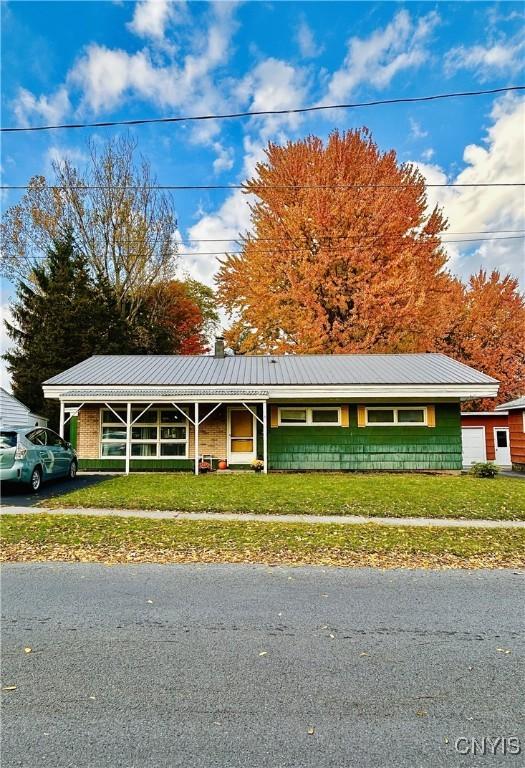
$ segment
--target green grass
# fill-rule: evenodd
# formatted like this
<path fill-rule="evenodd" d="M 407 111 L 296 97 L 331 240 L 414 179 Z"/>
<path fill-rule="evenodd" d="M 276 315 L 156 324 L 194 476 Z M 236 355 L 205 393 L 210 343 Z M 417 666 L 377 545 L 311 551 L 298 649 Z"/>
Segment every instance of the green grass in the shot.
<path fill-rule="evenodd" d="M 59 560 L 95 560 L 113 562 L 185 562 L 189 561 L 222 562 L 322 563 L 347 565 L 414 566 L 458 565 L 481 566 L 523 565 L 525 561 L 525 531 L 521 529 L 447 529 L 432 527 L 394 527 L 371 523 L 353 526 L 325 524 L 255 522 L 247 521 L 183 521 L 65 515 L 5 515 L 2 520 L 2 549 L 6 560 L 50 559 Z"/>
<path fill-rule="evenodd" d="M 229 512 L 328 514 L 378 516 L 404 516 L 482 519 L 525 519 L 525 482 L 514 478 L 479 479 L 467 476 L 390 475 L 274 474 L 257 476 L 253 474 L 193 476 L 189 474 L 174 473 L 170 474 L 138 474 L 108 478 L 95 485 L 46 500 L 42 505 L 54 507 L 85 507 L 183 511 L 192 512 Z"/>

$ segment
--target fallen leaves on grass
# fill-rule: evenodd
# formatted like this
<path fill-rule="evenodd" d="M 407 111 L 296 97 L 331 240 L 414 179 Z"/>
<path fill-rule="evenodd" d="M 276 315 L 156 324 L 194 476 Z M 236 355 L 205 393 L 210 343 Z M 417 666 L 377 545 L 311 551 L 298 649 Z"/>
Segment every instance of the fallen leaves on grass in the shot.
<path fill-rule="evenodd" d="M 476 569 L 525 568 L 525 553 L 485 553 L 468 556 L 460 556 L 446 552 L 439 554 L 431 553 L 377 552 L 320 549 L 316 551 L 299 552 L 286 549 L 276 552 L 252 549 L 245 551 L 232 549 L 198 548 L 174 549 L 166 548 L 136 547 L 132 549 L 126 546 L 88 545 L 77 546 L 73 545 L 19 541 L 15 543 L 4 544 L 0 560 L 9 562 L 52 561 L 97 562 L 110 564 L 129 563 L 251 563 L 271 565 L 314 565 L 356 567 L 371 567 L 387 569 Z"/>

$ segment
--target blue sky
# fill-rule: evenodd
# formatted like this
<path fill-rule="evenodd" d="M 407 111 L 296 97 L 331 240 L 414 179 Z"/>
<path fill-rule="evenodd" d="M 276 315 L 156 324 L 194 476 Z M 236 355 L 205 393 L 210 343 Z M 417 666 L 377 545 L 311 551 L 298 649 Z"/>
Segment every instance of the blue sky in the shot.
<path fill-rule="evenodd" d="M 525 49 L 522 3 L 438 3 L 297 2 L 191 3 L 144 0 L 140 2 L 2 2 L 2 125 L 36 125 L 46 123 L 283 108 L 514 85 L 522 83 Z M 283 141 L 313 133 L 326 136 L 332 128 L 369 127 L 382 149 L 394 148 L 402 161 L 416 161 L 431 182 L 522 181 L 524 177 L 524 100 L 515 96 L 485 97 L 428 104 L 382 107 L 300 116 L 133 128 L 142 153 L 150 159 L 160 182 L 176 184 L 236 183 L 250 174 L 268 139 Z M 114 129 L 3 135 L 2 167 L 4 184 L 25 184 L 34 173 L 49 173 L 52 160 L 68 155 L 82 166 L 89 136 L 99 140 L 114 134 Z M 525 228 L 523 192 L 513 187 L 501 190 L 443 190 L 429 195 L 444 205 L 453 232 Z M 231 192 L 178 192 L 175 196 L 181 239 L 233 238 L 250 225 L 246 199 Z M 481 266 L 513 273 L 525 282 L 522 240 L 449 246 L 451 270 L 465 278 Z M 216 261 L 200 253 L 219 248 L 185 243 L 182 268 L 210 283 Z M 17 200 L 15 192 L 3 197 L 3 208 Z M 13 288 L 3 283 L 5 305 Z"/>

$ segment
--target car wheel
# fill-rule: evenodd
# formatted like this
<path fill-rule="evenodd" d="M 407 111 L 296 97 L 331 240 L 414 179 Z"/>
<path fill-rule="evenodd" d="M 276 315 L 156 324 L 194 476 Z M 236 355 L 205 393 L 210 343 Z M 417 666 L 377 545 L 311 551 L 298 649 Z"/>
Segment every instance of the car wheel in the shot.
<path fill-rule="evenodd" d="M 78 466 L 76 461 L 72 461 L 70 465 L 69 470 L 68 476 L 70 480 L 74 480 L 77 476 Z"/>
<path fill-rule="evenodd" d="M 31 475 L 30 482 L 30 487 L 31 491 L 36 493 L 40 488 L 42 481 L 42 473 L 40 467 L 35 467 Z"/>

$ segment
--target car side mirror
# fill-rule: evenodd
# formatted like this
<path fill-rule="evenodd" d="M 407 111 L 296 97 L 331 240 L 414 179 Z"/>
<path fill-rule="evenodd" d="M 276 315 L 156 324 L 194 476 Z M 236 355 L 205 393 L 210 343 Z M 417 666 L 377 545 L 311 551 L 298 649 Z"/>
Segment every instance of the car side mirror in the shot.
<path fill-rule="evenodd" d="M 66 449 L 70 450 L 72 449 L 72 445 L 71 443 L 66 441 L 66 444 L 65 442 Z"/>

